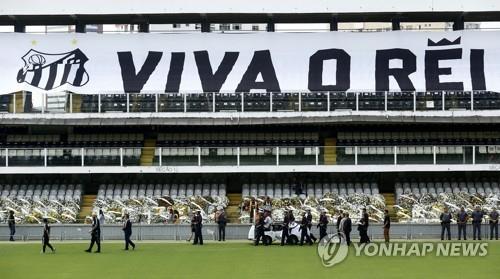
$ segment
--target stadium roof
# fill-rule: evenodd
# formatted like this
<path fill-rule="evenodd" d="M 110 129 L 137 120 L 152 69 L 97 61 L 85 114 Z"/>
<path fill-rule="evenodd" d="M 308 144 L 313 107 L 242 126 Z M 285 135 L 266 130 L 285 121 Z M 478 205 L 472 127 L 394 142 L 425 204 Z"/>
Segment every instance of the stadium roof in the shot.
<path fill-rule="evenodd" d="M 60 25 L 80 23 L 98 24 L 115 23 L 182 23 L 211 22 L 222 23 L 226 22 L 249 23 L 267 22 L 284 23 L 303 23 L 330 22 L 334 16 L 339 22 L 382 21 L 390 21 L 396 18 L 402 21 L 452 21 L 460 17 L 467 21 L 500 21 L 500 1 L 492 0 L 387 0 L 380 1 L 368 0 L 307 0 L 255 0 L 251 1 L 217 0 L 171 0 L 167 1 L 149 0 L 92 0 L 78 1 L 56 0 L 45 1 L 35 0 L 2 0 L 0 7 L 0 24 L 7 25 L 19 24 L 32 25 Z"/>

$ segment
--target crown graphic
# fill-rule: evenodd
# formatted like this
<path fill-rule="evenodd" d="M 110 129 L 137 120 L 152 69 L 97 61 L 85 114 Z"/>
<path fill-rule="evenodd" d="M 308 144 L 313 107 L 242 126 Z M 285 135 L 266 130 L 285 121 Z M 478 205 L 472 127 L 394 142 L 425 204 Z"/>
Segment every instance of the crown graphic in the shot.
<path fill-rule="evenodd" d="M 444 38 L 437 42 L 432 41 L 434 40 L 428 39 L 428 43 L 427 43 L 429 47 L 438 46 L 458 45 L 461 43 L 461 37 L 459 37 L 453 41 L 447 40 L 449 39 Z"/>

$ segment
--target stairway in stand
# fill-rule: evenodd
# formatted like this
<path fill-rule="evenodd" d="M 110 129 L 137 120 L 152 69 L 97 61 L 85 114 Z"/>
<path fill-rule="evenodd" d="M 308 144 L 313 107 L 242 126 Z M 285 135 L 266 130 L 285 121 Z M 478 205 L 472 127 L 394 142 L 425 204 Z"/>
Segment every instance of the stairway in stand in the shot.
<path fill-rule="evenodd" d="M 335 165 L 336 163 L 337 156 L 336 151 L 336 139 L 334 138 L 326 138 L 324 141 L 324 164 L 327 165 Z"/>
<path fill-rule="evenodd" d="M 81 112 L 82 100 L 82 96 L 79 94 L 72 94 L 71 98 L 69 95 L 68 96 L 68 101 L 70 97 L 72 102 L 72 112 L 75 113 L 79 113 Z"/>
<path fill-rule="evenodd" d="M 226 207 L 226 212 L 228 220 L 228 223 L 240 223 L 240 218 L 239 220 L 240 215 L 240 211 L 239 207 L 241 203 L 242 199 L 242 194 L 240 193 L 228 193 L 227 196 L 229 200 L 229 204 L 227 208 Z"/>
<path fill-rule="evenodd" d="M 13 112 L 20 113 L 24 112 L 24 96 L 22 90 L 21 92 L 17 92 L 12 95 L 11 102 L 9 105 L 9 112 Z"/>
<path fill-rule="evenodd" d="M 394 206 L 396 204 L 395 195 L 394 193 L 382 193 L 385 199 L 386 207 L 388 209 L 390 218 L 391 220 L 397 222 L 398 220 Z"/>
<path fill-rule="evenodd" d="M 91 216 L 94 202 L 96 200 L 97 196 L 98 195 L 83 195 L 82 198 L 80 210 L 80 212 L 78 216 L 78 222 L 85 222 L 85 220 L 87 216 Z"/>
<path fill-rule="evenodd" d="M 142 149 L 140 160 L 140 165 L 143 166 L 152 166 L 155 153 L 156 143 L 156 139 L 148 138 L 150 139 L 145 139 L 144 143 L 144 147 Z"/>

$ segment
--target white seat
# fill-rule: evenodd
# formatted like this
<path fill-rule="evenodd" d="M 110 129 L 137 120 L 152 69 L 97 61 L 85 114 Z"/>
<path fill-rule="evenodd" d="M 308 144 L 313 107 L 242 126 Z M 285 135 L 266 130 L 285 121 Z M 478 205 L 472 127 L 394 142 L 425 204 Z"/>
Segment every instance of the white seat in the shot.
<path fill-rule="evenodd" d="M 307 197 L 308 196 L 314 197 L 315 192 L 314 189 L 314 184 L 310 183 L 308 183 L 306 187 L 307 187 L 306 190 Z"/>
<path fill-rule="evenodd" d="M 274 185 L 272 184 L 267 184 L 266 187 L 266 196 L 273 198 L 274 196 Z"/>
<path fill-rule="evenodd" d="M 347 190 L 346 185 L 344 183 L 340 183 L 338 186 L 339 190 L 339 195 L 346 195 L 348 193 Z"/>
<path fill-rule="evenodd" d="M 474 193 L 477 193 L 475 192 L 476 190 L 475 183 L 473 182 L 467 182 L 467 189 L 469 193 L 471 193 L 471 189 L 474 189 Z"/>
<path fill-rule="evenodd" d="M 194 192 L 194 196 L 201 196 L 202 194 L 203 188 L 202 184 L 199 184 L 199 183 L 195 185 Z"/>
<path fill-rule="evenodd" d="M 226 196 L 226 184 L 222 183 L 220 184 L 219 185 L 219 196 L 224 197 Z"/>
<path fill-rule="evenodd" d="M 331 193 L 335 194 L 339 194 L 339 189 L 337 183 L 332 183 L 331 185 L 330 183 L 330 188 L 329 188 Z"/>
<path fill-rule="evenodd" d="M 282 186 L 282 197 L 285 198 L 290 198 L 291 193 L 290 190 L 290 186 L 289 184 L 285 184 L 283 185 Z"/>
<path fill-rule="evenodd" d="M 186 197 L 186 188 L 187 188 L 185 184 L 179 184 L 178 187 L 178 191 L 177 196 L 180 197 Z"/>
<path fill-rule="evenodd" d="M 282 198 L 282 185 L 280 184 L 275 184 L 274 187 L 274 197 L 280 199 Z"/>
<path fill-rule="evenodd" d="M 177 198 L 178 194 L 178 184 L 172 184 L 170 188 L 169 195 L 169 196 L 173 198 Z"/>
<path fill-rule="evenodd" d="M 356 193 L 360 194 L 364 192 L 363 191 L 362 184 L 360 183 L 355 183 L 354 187 L 355 193 Z"/>
<path fill-rule="evenodd" d="M 162 190 L 161 195 L 163 196 L 161 197 L 166 197 L 170 196 L 170 184 L 164 184 Z"/>
<path fill-rule="evenodd" d="M 258 195 L 259 197 L 263 197 L 266 196 L 266 189 L 265 184 L 259 184 L 258 187 Z"/>
<path fill-rule="evenodd" d="M 194 194 L 194 184 L 188 184 L 187 187 L 186 192 L 186 196 L 189 197 L 193 196 Z"/>
<path fill-rule="evenodd" d="M 362 190 L 363 188 L 363 193 L 367 195 L 371 195 L 372 193 L 371 188 L 369 183 L 363 183 Z"/>
<path fill-rule="evenodd" d="M 323 195 L 323 188 L 322 184 L 318 183 L 316 183 L 314 187 L 315 191 L 315 197 L 317 198 L 321 198 Z"/>
<path fill-rule="evenodd" d="M 218 196 L 218 184 L 214 183 L 210 185 L 209 194 L 209 196 L 214 197 Z"/>
<path fill-rule="evenodd" d="M 202 196 L 206 197 L 210 196 L 210 184 L 206 183 L 202 185 L 204 186 L 203 187 L 201 193 Z"/>
<path fill-rule="evenodd" d="M 250 185 L 250 196 L 253 197 L 257 197 L 258 193 L 258 188 L 257 184 L 254 183 Z"/>
<path fill-rule="evenodd" d="M 243 198 L 246 197 L 250 196 L 250 192 L 249 185 L 245 183 L 245 184 L 242 185 L 242 196 Z"/>

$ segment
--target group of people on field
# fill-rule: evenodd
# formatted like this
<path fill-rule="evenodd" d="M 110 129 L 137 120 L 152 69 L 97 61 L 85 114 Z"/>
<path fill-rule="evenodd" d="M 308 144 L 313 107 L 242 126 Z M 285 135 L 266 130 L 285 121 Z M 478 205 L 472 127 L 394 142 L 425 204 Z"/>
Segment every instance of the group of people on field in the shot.
<path fill-rule="evenodd" d="M 476 206 L 474 210 L 470 215 L 466 212 L 464 207 L 461 207 L 455 218 L 454 217 L 447 207 L 444 208 L 444 212 L 440 215 L 441 229 L 441 240 L 445 240 L 445 235 L 447 240 L 451 240 L 450 225 L 453 219 L 456 221 L 458 229 L 458 240 L 462 239 L 467 241 L 467 224 L 470 219 L 472 224 L 473 230 L 473 240 L 481 240 L 481 227 L 483 220 L 487 213 L 483 211 L 480 206 Z M 496 208 L 493 208 L 488 214 L 489 219 L 490 233 L 490 240 L 498 240 L 498 228 L 499 214 Z"/>

